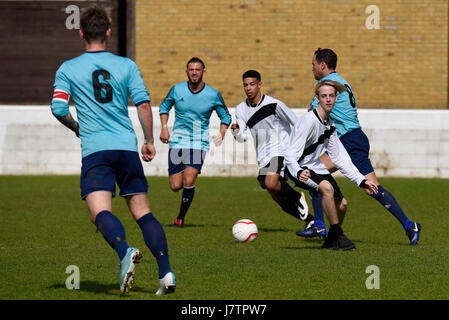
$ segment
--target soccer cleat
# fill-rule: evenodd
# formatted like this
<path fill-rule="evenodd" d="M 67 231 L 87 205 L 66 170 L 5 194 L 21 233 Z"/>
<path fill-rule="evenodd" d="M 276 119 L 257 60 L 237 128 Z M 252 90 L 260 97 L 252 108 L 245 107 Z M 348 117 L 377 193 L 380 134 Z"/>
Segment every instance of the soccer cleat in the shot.
<path fill-rule="evenodd" d="M 406 234 L 408 237 L 410 241 L 410 245 L 417 245 L 420 235 L 421 228 L 422 228 L 420 223 L 413 222 L 413 226 L 406 230 Z"/>
<path fill-rule="evenodd" d="M 324 228 L 320 228 L 313 226 L 307 228 L 306 229 L 297 231 L 296 234 L 297 235 L 301 237 L 308 238 L 318 237 L 319 238 L 325 238 L 327 234 L 327 230 Z"/>
<path fill-rule="evenodd" d="M 174 226 L 177 227 L 183 227 L 184 225 L 184 220 L 181 218 L 176 218 L 174 222 Z"/>
<path fill-rule="evenodd" d="M 163 278 L 159 280 L 160 284 L 159 288 L 155 294 L 158 295 L 162 295 L 172 293 L 175 291 L 176 287 L 176 281 L 175 276 L 172 272 L 168 272 Z"/>
<path fill-rule="evenodd" d="M 300 197 L 298 200 L 295 204 L 297 208 L 299 213 L 300 219 L 304 221 L 307 217 L 309 214 L 309 210 L 308 205 L 305 199 L 304 193 L 302 192 L 300 193 Z"/>
<path fill-rule="evenodd" d="M 324 249 L 331 249 L 339 251 L 344 251 L 348 250 L 355 249 L 355 245 L 343 234 L 341 234 L 337 239 L 333 240 L 332 240 L 328 237 L 326 237 L 325 241 L 323 244 L 321 248 Z"/>
<path fill-rule="evenodd" d="M 123 293 L 127 293 L 134 283 L 134 278 L 135 266 L 141 261 L 142 255 L 140 251 L 136 248 L 129 247 L 125 256 L 120 263 L 120 291 Z"/>

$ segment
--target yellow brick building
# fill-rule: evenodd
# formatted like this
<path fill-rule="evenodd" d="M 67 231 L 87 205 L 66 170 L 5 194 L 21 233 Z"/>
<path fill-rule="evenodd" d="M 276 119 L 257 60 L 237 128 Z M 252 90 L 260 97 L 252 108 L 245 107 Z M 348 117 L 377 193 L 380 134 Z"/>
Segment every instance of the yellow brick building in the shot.
<path fill-rule="evenodd" d="M 291 107 L 307 107 L 313 96 L 314 79 L 311 70 L 312 53 L 318 48 L 332 48 L 339 57 L 337 71 L 351 83 L 359 108 L 427 108 L 448 109 L 448 0 L 425 1 L 421 0 L 251 0 L 135 0 L 135 59 L 152 96 L 152 105 L 159 105 L 173 84 L 186 80 L 185 65 L 190 57 L 197 56 L 203 59 L 206 65 L 205 81 L 220 91 L 229 107 L 233 107 L 245 98 L 241 83 L 241 74 L 248 69 L 255 69 L 261 72 L 264 92 L 281 100 Z M 378 29 L 369 29 L 366 25 L 374 26 L 378 16 Z M 378 14 L 369 8 L 373 4 L 379 9 Z"/>

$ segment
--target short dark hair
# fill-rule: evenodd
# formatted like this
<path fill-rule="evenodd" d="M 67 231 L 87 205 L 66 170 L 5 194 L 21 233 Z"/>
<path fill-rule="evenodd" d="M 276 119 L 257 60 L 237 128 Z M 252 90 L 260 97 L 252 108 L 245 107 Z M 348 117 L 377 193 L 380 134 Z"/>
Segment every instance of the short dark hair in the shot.
<path fill-rule="evenodd" d="M 80 20 L 80 27 L 83 32 L 85 41 L 90 44 L 93 41 L 97 41 L 104 42 L 106 39 L 106 34 L 107 30 L 111 27 L 111 19 L 109 15 L 105 9 L 101 7 L 97 6 L 93 6 L 85 10 L 82 14 Z"/>
<path fill-rule="evenodd" d="M 261 76 L 259 72 L 255 70 L 248 70 L 242 75 L 242 79 L 249 78 L 256 78 L 260 83 L 261 79 Z"/>
<path fill-rule="evenodd" d="M 335 52 L 330 49 L 324 49 L 318 48 L 315 52 L 314 54 L 317 62 L 320 63 L 324 61 L 329 69 L 331 69 L 335 70 L 337 66 L 337 56 Z"/>
<path fill-rule="evenodd" d="M 189 67 L 187 66 L 191 63 L 199 63 L 201 64 L 203 69 L 205 69 L 205 65 L 203 61 L 199 58 L 197 57 L 193 57 L 187 62 L 186 67 L 187 68 Z"/>

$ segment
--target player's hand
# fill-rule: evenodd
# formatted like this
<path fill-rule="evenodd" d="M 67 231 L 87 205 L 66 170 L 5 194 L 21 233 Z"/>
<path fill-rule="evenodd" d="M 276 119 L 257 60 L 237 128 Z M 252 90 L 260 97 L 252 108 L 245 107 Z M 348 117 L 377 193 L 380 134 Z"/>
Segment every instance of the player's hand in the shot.
<path fill-rule="evenodd" d="M 164 126 L 161 130 L 160 138 L 161 142 L 166 144 L 169 143 L 170 134 L 168 130 L 169 129 L 165 127 Z"/>
<path fill-rule="evenodd" d="M 365 192 L 369 195 L 374 194 L 372 193 L 377 194 L 378 192 L 378 188 L 376 183 L 369 180 L 366 180 L 364 183 L 363 187 Z"/>
<path fill-rule="evenodd" d="M 306 182 L 311 176 L 310 171 L 307 169 L 300 171 L 299 177 L 298 177 L 301 182 Z"/>
<path fill-rule="evenodd" d="M 143 144 L 141 151 L 142 155 L 142 157 L 141 155 L 143 161 L 147 162 L 152 161 L 156 154 L 156 152 L 154 144 Z"/>
<path fill-rule="evenodd" d="M 222 144 L 223 138 L 221 135 L 222 134 L 218 134 L 220 135 L 212 136 L 212 139 L 216 147 L 217 145 L 217 147 L 220 146 Z"/>
<path fill-rule="evenodd" d="M 239 125 L 237 123 L 233 123 L 231 126 L 231 129 L 232 133 L 237 134 L 239 130 Z"/>

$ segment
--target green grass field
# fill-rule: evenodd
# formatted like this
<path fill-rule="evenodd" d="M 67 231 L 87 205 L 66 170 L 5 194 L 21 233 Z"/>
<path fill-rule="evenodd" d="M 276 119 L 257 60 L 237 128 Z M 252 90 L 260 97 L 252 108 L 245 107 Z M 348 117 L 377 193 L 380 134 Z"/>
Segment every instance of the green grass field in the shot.
<path fill-rule="evenodd" d="M 261 190 L 255 178 L 220 178 L 200 177 L 197 182 L 197 190 L 183 230 L 171 226 L 177 213 L 181 194 L 169 191 L 167 177 L 149 177 L 151 206 L 154 213 L 164 227 L 168 240 L 171 263 L 179 284 L 175 294 L 161 297 L 153 295 L 158 286 L 156 262 L 143 241 L 140 229 L 129 214 L 124 200 L 118 197 L 114 201 L 114 212 L 124 224 L 129 244 L 140 248 L 145 256 L 136 269 L 136 285 L 128 296 L 120 295 L 118 284 L 118 257 L 91 224 L 85 203 L 79 198 L 79 178 L 72 176 L 0 176 L 0 280 L 0 299 L 68 299 L 226 300 L 243 299 L 247 300 L 370 299 L 449 299 L 448 265 L 449 221 L 447 216 L 449 205 L 449 180 L 425 179 L 380 179 L 381 183 L 394 194 L 409 217 L 422 223 L 423 229 L 419 245 L 411 247 L 402 227 L 384 208 L 347 180 L 336 179 L 349 202 L 349 207 L 343 227 L 347 236 L 356 244 L 356 250 L 345 252 L 319 249 L 322 240 L 298 238 L 294 233 L 305 225 L 281 211 L 265 191 Z M 251 218 L 259 227 L 259 238 L 252 243 L 242 244 L 234 242 L 231 233 L 232 223 L 241 218 Z M 65 272 L 68 265 L 77 265 L 80 271 L 80 290 L 67 290 L 65 283 L 68 276 Z M 371 274 L 365 270 L 370 265 L 378 266 L 380 273 L 380 289 L 366 289 L 365 281 Z"/>

